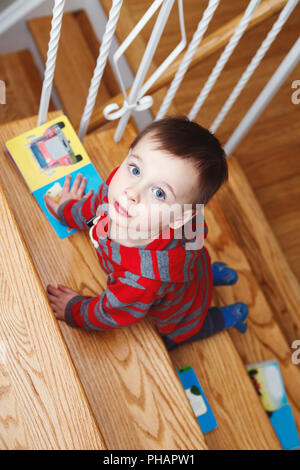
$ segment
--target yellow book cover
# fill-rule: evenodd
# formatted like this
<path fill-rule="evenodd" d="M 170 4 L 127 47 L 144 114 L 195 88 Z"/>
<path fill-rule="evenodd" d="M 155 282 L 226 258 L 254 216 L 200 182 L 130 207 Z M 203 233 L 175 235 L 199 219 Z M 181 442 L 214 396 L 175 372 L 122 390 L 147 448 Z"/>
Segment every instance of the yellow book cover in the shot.
<path fill-rule="evenodd" d="M 32 192 L 70 173 L 83 167 L 91 162 L 85 150 L 67 117 L 63 115 L 55 119 L 13 138 L 6 142 L 6 147 L 14 162 L 17 166 L 31 191 Z"/>
<path fill-rule="evenodd" d="M 55 119 L 13 138 L 6 142 L 6 150 L 21 174 L 30 190 L 44 213 L 60 238 L 64 238 L 75 232 L 75 228 L 71 230 L 63 225 L 55 218 L 50 213 L 45 205 L 43 197 L 45 193 L 57 200 L 59 200 L 65 177 L 71 173 L 71 185 L 78 173 L 87 178 L 86 193 L 91 189 L 97 191 L 102 182 L 102 180 L 87 154 L 81 142 L 73 128 L 69 120 L 64 114 Z"/>

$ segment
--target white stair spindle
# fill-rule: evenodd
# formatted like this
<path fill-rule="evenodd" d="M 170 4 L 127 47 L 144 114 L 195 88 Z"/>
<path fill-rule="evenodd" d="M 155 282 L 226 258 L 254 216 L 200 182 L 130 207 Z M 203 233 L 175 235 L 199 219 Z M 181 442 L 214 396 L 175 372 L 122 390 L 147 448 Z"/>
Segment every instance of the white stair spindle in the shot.
<path fill-rule="evenodd" d="M 156 120 L 160 119 L 164 117 L 179 87 L 183 79 L 191 61 L 213 16 L 216 9 L 219 4 L 220 0 L 210 0 L 208 6 L 204 12 L 203 16 L 198 25 L 191 42 L 188 47 L 188 48 L 171 84 L 160 108 L 155 119 Z"/>
<path fill-rule="evenodd" d="M 299 37 L 267 84 L 253 104 L 227 142 L 224 147 L 227 157 L 229 157 L 255 122 L 271 100 L 277 91 L 300 61 L 300 37 Z"/>
<path fill-rule="evenodd" d="M 261 0 L 251 0 L 239 24 L 234 33 L 220 57 L 212 71 L 208 79 L 200 93 L 197 98 L 188 116 L 190 120 L 196 119 L 195 118 L 206 99 L 226 64 L 240 40 L 246 29 L 257 7 Z"/>
<path fill-rule="evenodd" d="M 51 25 L 50 39 L 49 41 L 48 48 L 46 65 L 39 109 L 37 125 L 38 127 L 46 122 L 52 88 L 52 86 L 56 62 L 56 59 L 59 41 L 64 8 L 65 0 L 55 0 Z"/>
<path fill-rule="evenodd" d="M 86 133 L 88 126 L 96 100 L 97 95 L 102 77 L 107 61 L 109 51 L 115 31 L 119 16 L 123 0 L 113 0 L 112 6 L 110 11 L 108 20 L 100 49 L 99 54 L 89 90 L 87 99 L 83 114 L 82 116 L 78 133 L 79 137 L 82 141 Z"/>
<path fill-rule="evenodd" d="M 230 95 L 210 128 L 210 132 L 215 133 L 224 119 L 249 80 L 273 42 L 294 9 L 299 2 L 299 0 L 289 0 L 288 2 L 282 10 L 278 18 L 259 48 L 245 71 Z"/>
<path fill-rule="evenodd" d="M 154 0 L 145 13 L 113 55 L 113 64 L 124 96 L 125 97 L 121 108 L 118 103 L 111 103 L 104 108 L 103 113 L 104 117 L 109 120 L 119 119 L 125 116 L 123 120 L 119 124 L 117 131 L 114 137 L 115 141 L 119 141 L 122 135 L 129 117 L 133 111 L 141 112 L 152 106 L 154 99 L 150 96 L 145 96 L 146 93 L 153 84 L 159 78 L 186 46 L 186 38 L 183 9 L 183 0 L 177 0 L 181 40 L 144 84 L 142 85 L 162 33 L 175 0 Z M 151 36 L 144 53 L 135 78 L 132 85 L 129 98 L 128 97 L 122 75 L 119 69 L 118 62 L 132 42 L 160 7 L 160 12 L 154 26 Z M 139 127 L 140 122 L 136 116 L 134 117 Z"/>
<path fill-rule="evenodd" d="M 118 124 L 114 137 L 115 142 L 119 142 L 122 136 L 132 111 L 136 106 L 136 101 L 140 92 L 141 87 L 146 75 L 161 36 L 175 0 L 165 0 L 162 5 L 152 32 L 135 78 L 126 105 L 128 109 L 122 116 Z"/>

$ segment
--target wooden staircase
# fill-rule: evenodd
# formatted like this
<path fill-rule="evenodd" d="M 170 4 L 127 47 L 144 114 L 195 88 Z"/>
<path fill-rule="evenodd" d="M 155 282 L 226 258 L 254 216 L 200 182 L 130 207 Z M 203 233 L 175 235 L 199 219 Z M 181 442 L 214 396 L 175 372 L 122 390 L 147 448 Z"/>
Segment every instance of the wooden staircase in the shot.
<path fill-rule="evenodd" d="M 229 330 L 197 343 L 182 346 L 168 354 L 159 335 L 147 319 L 129 328 L 101 333 L 87 332 L 71 328 L 56 321 L 45 296 L 45 285 L 63 283 L 87 295 L 99 295 L 106 285 L 106 276 L 102 271 L 86 233 L 77 233 L 63 241 L 57 238 L 4 151 L 4 144 L 10 138 L 36 126 L 36 109 L 25 116 L 15 115 L 0 126 L 1 190 L 1 214 L 4 228 L 1 232 L 1 291 L 6 293 L 0 304 L 0 390 L 0 448 L 116 449 L 280 449 L 279 443 L 245 368 L 245 364 L 273 359 L 278 361 L 297 424 L 300 430 L 300 369 L 291 362 L 291 339 L 300 338 L 299 286 L 285 259 L 244 173 L 235 157 L 229 160 L 229 182 L 208 205 L 205 214 L 209 229 L 207 244 L 213 261 L 219 259 L 235 267 L 239 273 L 239 281 L 235 286 L 215 288 L 213 305 L 221 305 L 241 301 L 248 303 L 250 313 L 249 328 L 245 336 Z M 98 50 L 98 43 L 83 12 L 66 14 L 63 26 L 61 48 L 62 54 L 58 61 L 55 86 L 67 114 L 77 128 Z M 122 143 L 116 144 L 113 140 L 114 128 L 110 127 L 86 136 L 84 146 L 103 179 L 122 161 L 136 132 L 132 125 L 128 125 Z M 187 365 L 193 367 L 216 416 L 218 428 L 203 437 L 174 370 Z M 45 56 L 50 19 L 33 19 L 29 26 L 41 52 Z M 98 106 L 104 95 L 111 96 L 119 92 L 109 70 L 101 87 Z M 66 47 L 71 40 L 73 44 L 83 44 L 85 60 L 84 64 Z M 62 113 L 56 110 L 48 114 L 49 121 Z"/>

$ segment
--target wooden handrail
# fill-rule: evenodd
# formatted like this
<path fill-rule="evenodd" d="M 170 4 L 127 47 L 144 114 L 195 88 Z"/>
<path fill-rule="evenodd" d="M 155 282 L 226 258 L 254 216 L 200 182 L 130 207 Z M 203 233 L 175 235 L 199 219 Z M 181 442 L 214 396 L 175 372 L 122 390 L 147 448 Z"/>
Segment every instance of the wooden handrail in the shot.
<path fill-rule="evenodd" d="M 240 21 L 243 15 L 244 14 L 240 14 L 206 38 L 201 43 L 190 64 L 189 69 L 191 69 L 196 66 L 202 61 L 223 47 L 231 37 Z M 288 0 L 264 0 L 259 6 L 255 12 L 248 26 L 249 29 L 259 24 L 283 8 L 287 1 Z M 103 105 L 93 112 L 88 129 L 89 133 L 94 131 L 102 125 L 107 122 L 103 115 L 103 111 L 106 106 L 112 103 L 117 103 L 120 108 L 123 103 L 124 97 L 122 93 L 121 93 L 112 98 Z M 160 78 L 154 83 L 148 91 L 147 94 L 152 94 L 170 83 L 173 78 L 186 51 L 183 51 Z M 127 89 L 127 94 L 129 95 L 131 89 Z"/>

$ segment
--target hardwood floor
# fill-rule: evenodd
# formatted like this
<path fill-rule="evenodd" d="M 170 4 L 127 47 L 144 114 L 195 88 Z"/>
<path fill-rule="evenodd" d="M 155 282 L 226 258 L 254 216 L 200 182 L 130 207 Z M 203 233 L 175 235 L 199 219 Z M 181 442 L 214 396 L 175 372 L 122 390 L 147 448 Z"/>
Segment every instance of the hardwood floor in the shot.
<path fill-rule="evenodd" d="M 6 104 L 0 104 L 0 124 L 6 123 L 14 120 L 32 116 L 38 113 L 40 98 L 42 87 L 42 80 L 31 54 L 28 50 L 23 50 L 8 54 L 0 56 L 0 80 L 4 80 L 6 87 Z M 50 110 L 54 109 L 51 101 L 50 106 Z"/>
<path fill-rule="evenodd" d="M 300 79 L 300 63 L 291 74 L 252 128 L 241 142 L 234 153 L 246 174 L 258 200 L 263 209 L 295 275 L 300 281 L 300 237 L 296 234 L 300 232 L 300 161 L 299 155 L 300 141 L 300 105 L 292 104 L 291 97 L 293 91 L 291 87 L 292 81 Z M 224 144 L 263 88 L 299 35 L 300 19 L 300 3 L 295 9 L 248 83 L 246 87 L 217 131 L 216 136 Z M 278 12 L 264 22 L 245 33 L 195 120 L 205 127 L 210 127 L 228 96 L 278 16 Z M 176 95 L 174 102 L 177 109 L 184 114 L 188 114 L 199 92 L 202 88 L 221 53 L 219 51 L 188 72 Z M 176 7 L 169 20 L 154 59 L 159 65 L 179 40 L 177 12 Z M 204 37 L 206 37 L 234 16 L 241 13 L 249 2 L 221 2 Z M 200 8 L 198 0 L 185 0 L 184 4 L 187 38 L 190 40 L 206 5 Z M 152 2 L 137 2 L 137 0 L 127 0 L 126 5 L 136 22 Z M 144 40 L 148 40 L 155 18 L 142 30 L 141 34 Z"/>

